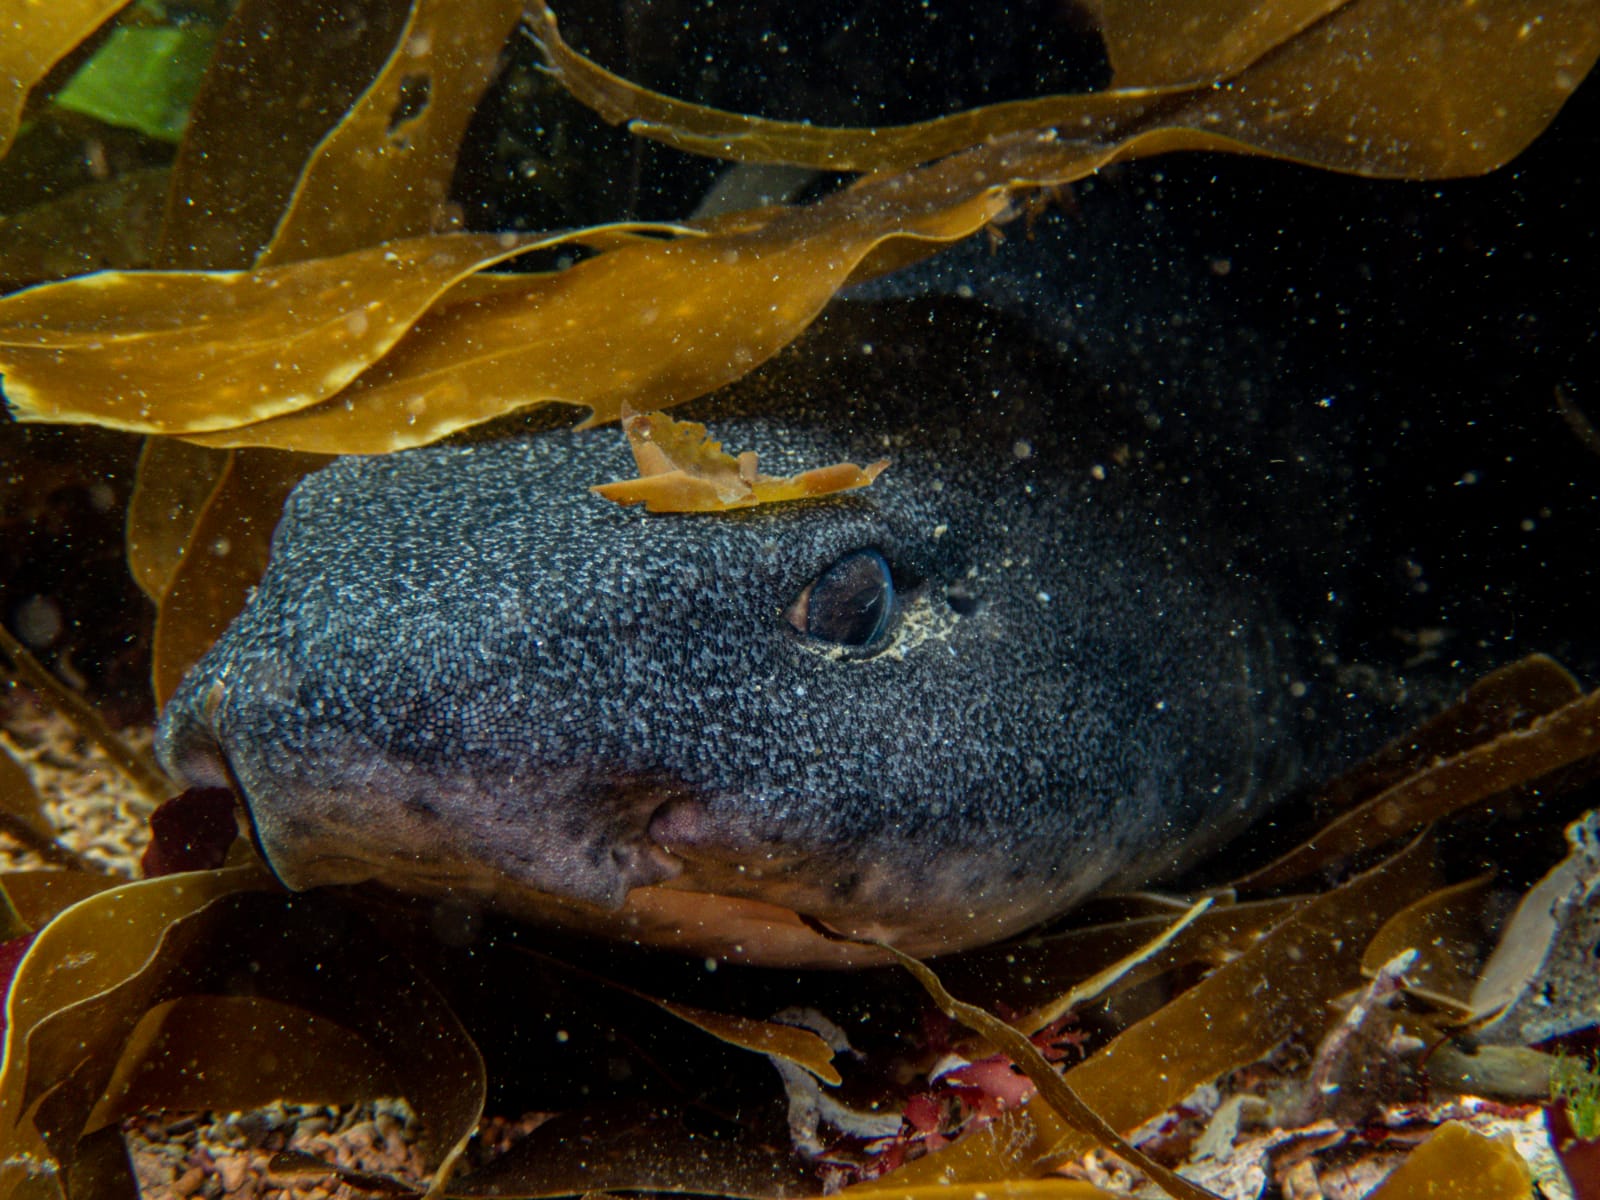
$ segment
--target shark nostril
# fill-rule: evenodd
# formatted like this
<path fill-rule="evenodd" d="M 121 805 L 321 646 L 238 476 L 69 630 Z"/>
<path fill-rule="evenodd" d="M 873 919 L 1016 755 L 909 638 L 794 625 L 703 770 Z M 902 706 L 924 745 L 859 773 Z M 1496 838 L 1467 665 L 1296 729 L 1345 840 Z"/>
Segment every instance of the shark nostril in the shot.
<path fill-rule="evenodd" d="M 191 787 L 232 788 L 233 779 L 210 719 L 217 706 L 219 685 L 214 685 L 204 696 L 191 695 L 186 702 L 177 702 L 169 706 L 157 731 L 156 752 L 164 770 Z"/>

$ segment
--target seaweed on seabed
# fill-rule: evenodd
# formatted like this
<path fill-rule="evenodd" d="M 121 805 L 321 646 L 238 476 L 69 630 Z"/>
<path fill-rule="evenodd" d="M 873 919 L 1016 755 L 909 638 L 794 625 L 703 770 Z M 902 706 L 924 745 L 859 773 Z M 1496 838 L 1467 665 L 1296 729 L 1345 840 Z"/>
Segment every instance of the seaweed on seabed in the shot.
<path fill-rule="evenodd" d="M 231 616 L 265 561 L 265 546 L 286 489 L 325 455 L 413 446 L 539 403 L 589 408 L 592 421 L 681 402 L 744 374 L 792 340 L 840 288 L 1006 221 L 1028 196 L 1124 158 L 1188 148 L 1238 150 L 1377 176 L 1442 177 L 1495 169 L 1535 137 L 1592 65 L 1600 38 L 1585 5 L 1474 11 L 1447 4 L 1315 3 L 1191 9 L 1198 26 L 1179 45 L 1146 5 L 1102 5 L 1111 89 L 979 110 L 900 130 L 834 130 L 751 119 L 686 105 L 632 86 L 571 51 L 542 4 L 529 17 L 556 80 L 636 133 L 703 154 L 865 173 L 820 201 L 689 220 L 516 237 L 453 232 L 447 194 L 464 127 L 523 5 L 488 1 L 375 5 L 369 39 L 338 39 L 306 21 L 260 36 L 271 6 L 246 1 L 221 29 L 167 176 L 167 213 L 141 260 L 175 270 L 67 278 L 0 299 L 0 365 L 8 401 L 21 418 L 90 423 L 151 435 L 130 519 L 129 565 L 161 611 L 154 673 L 163 697 Z M 465 957 L 415 933 L 393 901 L 283 893 L 241 842 L 220 863 L 106 889 L 77 871 L 4 879 L 14 972 L 0 1101 L 0 1188 L 14 1195 L 88 1195 L 129 1173 L 118 1124 L 142 1112 L 406 1098 L 423 1123 L 418 1147 L 438 1187 L 506 1195 L 668 1186 L 709 1193 L 788 1197 L 904 1165 L 881 1186 L 1092 1194 L 1088 1185 L 1048 1177 L 1094 1143 L 1044 1098 L 1006 1109 L 1006 1064 L 965 1091 L 913 1070 L 918 1095 L 892 1083 L 890 1044 L 958 1047 L 976 1066 L 1003 1048 L 932 1023 L 917 995 L 881 977 L 794 983 L 784 1001 L 869 1006 L 889 1033 L 844 1083 L 909 1116 L 889 1144 L 840 1140 L 822 1167 L 789 1154 L 783 1100 L 755 1052 L 796 1063 L 826 1085 L 834 1068 L 814 1044 L 768 1022 L 772 982 L 724 970 L 714 1003 L 693 972 L 655 967 L 649 998 L 531 953 L 517 931 L 493 930 Z M 1390 764 L 1378 823 L 1363 806 L 1268 873 L 1238 882 L 1261 893 L 1232 904 L 1227 893 L 1111 987 L 1118 994 L 1160 975 L 1177 996 L 1097 1041 L 1066 1078 L 1089 1107 L 1124 1132 L 1180 1103 L 1195 1087 L 1323 1030 L 1332 998 L 1360 989 L 1369 955 L 1471 900 L 1434 872 L 1434 833 L 1395 848 L 1395 834 L 1440 819 L 1439 795 L 1476 813 L 1592 754 L 1593 698 L 1571 690 L 1512 731 L 1497 726 L 1435 763 Z M 1150 911 L 1108 927 L 1074 929 L 943 968 L 995 1007 L 1051 1003 L 1096 946 L 1104 966 L 1158 940 L 1171 919 Z M 60 88 L 120 5 L 61 1 L 50 26 L 27 20 L 0 47 L 0 143 Z M 517 993 L 538 1046 L 535 1108 L 565 1113 L 506 1155 L 451 1178 L 519 1040 L 486 1020 L 463 978 Z M 1416 1151 L 1391 1189 L 1459 1180 L 1462 1145 L 1479 1154 L 1473 1180 L 1520 1181 L 1514 1153 L 1448 1125 Z M 1445 1038 L 1457 1013 L 1443 963 L 1383 1021 L 1420 1042 Z M 486 267 L 569 241 L 593 253 L 561 271 L 503 276 Z M 284 78 L 317 101 L 308 107 L 237 103 L 240 87 L 271 98 Z M 1321 892 L 1305 881 L 1353 846 L 1367 855 Z M 652 1132 L 647 1151 L 593 1149 L 623 1130 Z M 945 1105 L 931 1122 L 910 1119 L 921 1095 Z M 604 1040 L 606 1030 L 649 1030 L 631 1047 Z M 1414 102 L 1421 77 L 1436 103 Z"/>

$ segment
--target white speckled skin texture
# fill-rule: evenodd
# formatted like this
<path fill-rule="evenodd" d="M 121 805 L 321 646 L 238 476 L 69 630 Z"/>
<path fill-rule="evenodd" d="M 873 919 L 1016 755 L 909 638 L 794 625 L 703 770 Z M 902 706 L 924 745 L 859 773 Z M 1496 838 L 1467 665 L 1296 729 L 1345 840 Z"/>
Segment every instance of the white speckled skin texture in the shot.
<path fill-rule="evenodd" d="M 792 910 L 926 954 L 992 941 L 1063 909 L 1110 881 L 1139 882 L 1169 871 L 1240 825 L 1283 787 L 1294 742 L 1280 727 L 1273 619 L 1220 550 L 1199 544 L 1206 517 L 1182 474 L 1140 448 L 1141 425 L 1067 393 L 1063 362 L 997 317 L 921 301 L 836 316 L 710 412 L 715 437 L 761 453 L 764 471 L 889 456 L 892 465 L 873 488 L 820 501 L 706 516 L 654 516 L 594 497 L 587 485 L 631 474 L 631 459 L 616 429 L 553 432 L 336 462 L 297 488 L 277 533 L 271 567 L 249 606 L 185 682 L 165 714 L 158 745 L 168 768 L 196 782 L 236 782 L 272 868 L 294 889 L 374 879 L 403 890 L 455 894 L 602 932 L 764 963 L 841 961 L 839 953 L 799 927 Z M 796 631 L 783 610 L 842 554 L 876 548 L 894 572 L 897 608 L 883 644 L 845 652 Z"/>

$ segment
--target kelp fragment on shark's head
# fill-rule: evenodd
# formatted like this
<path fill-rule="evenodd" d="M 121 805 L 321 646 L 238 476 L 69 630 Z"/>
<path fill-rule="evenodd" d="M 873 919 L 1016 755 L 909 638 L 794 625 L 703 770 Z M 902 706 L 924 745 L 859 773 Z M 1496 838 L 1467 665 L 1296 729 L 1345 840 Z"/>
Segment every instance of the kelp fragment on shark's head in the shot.
<path fill-rule="evenodd" d="M 735 457 L 710 438 L 704 425 L 673 419 L 662 413 L 635 413 L 625 408 L 621 420 L 639 473 L 637 478 L 593 486 L 593 492 L 622 505 L 644 504 L 651 513 L 713 512 L 829 495 L 870 485 L 889 463 L 885 458 L 863 467 L 849 462 L 814 468 L 786 477 L 770 476 L 759 472 L 757 451 L 745 451 Z"/>

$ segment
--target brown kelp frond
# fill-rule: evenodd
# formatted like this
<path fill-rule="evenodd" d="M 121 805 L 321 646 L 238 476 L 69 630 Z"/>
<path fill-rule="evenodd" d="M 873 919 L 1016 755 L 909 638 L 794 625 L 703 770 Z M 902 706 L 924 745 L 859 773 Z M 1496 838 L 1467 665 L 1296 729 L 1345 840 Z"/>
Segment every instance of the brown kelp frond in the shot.
<path fill-rule="evenodd" d="M 757 451 L 746 451 L 735 457 L 710 438 L 703 424 L 675 420 L 662 413 L 633 413 L 624 408 L 622 425 L 636 462 L 638 478 L 595 485 L 593 492 L 622 505 L 644 503 L 650 512 L 711 512 L 816 497 L 870 485 L 889 463 L 882 459 L 864 468 L 849 462 L 814 468 L 783 478 L 759 473 Z"/>

